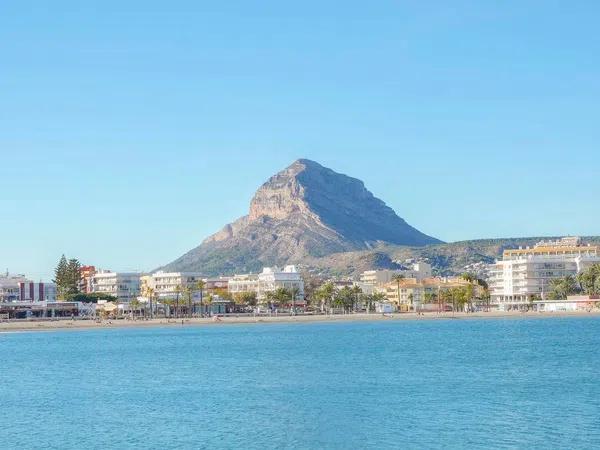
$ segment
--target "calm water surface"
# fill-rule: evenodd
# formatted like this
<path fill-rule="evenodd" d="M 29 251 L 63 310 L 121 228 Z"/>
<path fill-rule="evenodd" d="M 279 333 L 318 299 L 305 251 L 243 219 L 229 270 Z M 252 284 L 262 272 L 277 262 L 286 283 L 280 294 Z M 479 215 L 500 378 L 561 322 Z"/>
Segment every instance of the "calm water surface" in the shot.
<path fill-rule="evenodd" d="M 569 318 L 539 320 L 459 320 L 224 326 L 201 328 L 125 329 L 96 331 L 0 334 L 0 448 L 49 448 L 72 449 L 115 448 L 303 448 L 600 448 L 600 318 Z"/>

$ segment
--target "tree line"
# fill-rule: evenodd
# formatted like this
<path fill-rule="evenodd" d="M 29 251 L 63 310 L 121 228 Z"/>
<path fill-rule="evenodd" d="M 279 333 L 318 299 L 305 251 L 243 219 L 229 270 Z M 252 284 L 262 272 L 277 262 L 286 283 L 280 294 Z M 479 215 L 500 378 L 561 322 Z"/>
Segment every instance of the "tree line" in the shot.
<path fill-rule="evenodd" d="M 551 294 L 552 298 L 558 300 L 564 300 L 570 295 L 585 294 L 591 296 L 600 295 L 600 264 L 595 264 L 575 276 L 571 275 L 555 279 L 550 282 Z"/>

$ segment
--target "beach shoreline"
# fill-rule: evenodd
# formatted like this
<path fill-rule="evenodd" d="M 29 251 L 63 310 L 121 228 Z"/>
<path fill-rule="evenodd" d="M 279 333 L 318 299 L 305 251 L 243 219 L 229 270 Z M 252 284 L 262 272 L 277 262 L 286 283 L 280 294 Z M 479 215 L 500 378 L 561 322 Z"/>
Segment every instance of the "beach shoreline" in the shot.
<path fill-rule="evenodd" d="M 552 318 L 573 317 L 600 317 L 600 310 L 589 311 L 563 312 L 497 312 L 455 313 L 450 312 L 440 313 L 424 313 L 420 315 L 413 313 L 401 313 L 387 314 L 367 313 L 327 315 L 299 315 L 291 316 L 287 315 L 267 316 L 221 316 L 217 319 L 213 318 L 191 318 L 169 319 L 163 318 L 147 319 L 115 319 L 99 321 L 80 319 L 33 320 L 15 320 L 0 322 L 0 333 L 13 332 L 48 331 L 84 330 L 130 328 L 194 327 L 245 324 L 309 323 L 333 323 L 359 321 L 388 321 L 399 322 L 404 321 L 439 320 L 510 319 Z"/>

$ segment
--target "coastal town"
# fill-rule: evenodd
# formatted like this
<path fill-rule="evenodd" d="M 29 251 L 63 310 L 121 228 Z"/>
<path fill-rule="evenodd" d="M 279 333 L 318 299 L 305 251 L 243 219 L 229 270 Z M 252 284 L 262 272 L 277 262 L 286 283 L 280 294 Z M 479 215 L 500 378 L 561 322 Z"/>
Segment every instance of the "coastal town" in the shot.
<path fill-rule="evenodd" d="M 247 273 L 230 276 L 208 277 L 196 272 L 173 272 L 157 271 L 152 273 L 116 272 L 81 264 L 75 259 L 67 260 L 63 255 L 55 271 L 55 279 L 50 282 L 30 280 L 26 275 L 0 274 L 0 321 L 42 321 L 62 318 L 104 320 L 118 320 L 214 318 L 245 315 L 249 316 L 371 314 L 418 314 L 507 312 L 524 311 L 548 312 L 597 310 L 600 306 L 600 257 L 598 246 L 589 244 L 577 237 L 566 237 L 558 240 L 541 241 L 530 247 L 505 249 L 501 258 L 491 265 L 478 265 L 477 269 L 452 276 L 439 276 L 429 261 L 402 261 L 402 270 L 367 270 L 357 277 L 323 277 L 295 265 L 281 267 L 264 267 L 260 273 Z"/>

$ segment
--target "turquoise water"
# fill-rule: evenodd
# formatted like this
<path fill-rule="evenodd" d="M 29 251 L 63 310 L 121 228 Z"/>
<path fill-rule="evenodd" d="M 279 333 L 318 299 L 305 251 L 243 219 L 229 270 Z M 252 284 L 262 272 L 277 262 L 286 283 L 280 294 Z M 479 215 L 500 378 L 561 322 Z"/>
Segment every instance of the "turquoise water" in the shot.
<path fill-rule="evenodd" d="M 536 320 L 457 320 L 222 326 L 199 328 L 126 329 L 97 331 L 0 334 L 0 448 L 51 448 L 72 449 L 113 448 L 296 448 L 300 449 L 321 448 L 600 448 L 600 320 L 592 317 Z"/>

